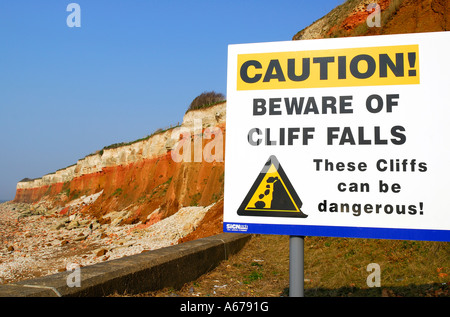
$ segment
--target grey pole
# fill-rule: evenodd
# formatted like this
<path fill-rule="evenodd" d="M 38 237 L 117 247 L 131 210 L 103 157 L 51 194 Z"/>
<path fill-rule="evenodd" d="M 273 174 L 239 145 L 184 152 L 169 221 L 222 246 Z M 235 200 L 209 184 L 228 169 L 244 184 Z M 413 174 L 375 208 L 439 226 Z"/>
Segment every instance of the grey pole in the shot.
<path fill-rule="evenodd" d="M 289 269 L 290 274 L 289 297 L 304 297 L 304 236 L 290 236 L 290 256 Z"/>

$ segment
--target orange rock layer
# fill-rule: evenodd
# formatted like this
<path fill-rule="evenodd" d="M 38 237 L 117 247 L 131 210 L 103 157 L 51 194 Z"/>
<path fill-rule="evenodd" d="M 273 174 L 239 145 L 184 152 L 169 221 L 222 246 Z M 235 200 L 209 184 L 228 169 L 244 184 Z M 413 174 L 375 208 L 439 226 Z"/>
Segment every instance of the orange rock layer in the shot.
<path fill-rule="evenodd" d="M 181 206 L 206 206 L 223 199 L 224 161 L 204 162 L 175 162 L 172 158 L 171 152 L 169 151 L 164 155 L 148 159 L 144 159 L 125 165 L 120 165 L 109 167 L 104 167 L 101 171 L 76 177 L 67 183 L 57 183 L 36 188 L 17 189 L 14 201 L 32 203 L 44 199 L 52 201 L 54 206 L 63 206 L 69 201 L 85 195 L 91 195 L 103 191 L 99 198 L 92 204 L 88 205 L 81 211 L 100 218 L 110 211 L 128 209 L 132 208 L 134 212 L 127 221 L 129 223 L 148 222 L 147 216 L 156 209 L 160 208 L 157 218 L 165 218 L 175 213 Z M 225 123 L 217 126 L 222 130 L 222 134 L 225 138 Z M 191 142 L 192 156 L 194 155 L 193 138 Z M 203 148 L 208 141 L 208 140 L 203 140 Z"/>

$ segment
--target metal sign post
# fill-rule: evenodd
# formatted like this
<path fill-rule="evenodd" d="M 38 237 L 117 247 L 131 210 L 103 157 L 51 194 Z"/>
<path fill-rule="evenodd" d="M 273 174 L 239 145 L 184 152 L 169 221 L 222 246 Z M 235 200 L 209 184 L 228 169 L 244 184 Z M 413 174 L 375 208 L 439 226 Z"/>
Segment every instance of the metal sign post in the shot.
<path fill-rule="evenodd" d="M 290 275 L 289 296 L 292 297 L 304 297 L 304 236 L 290 236 L 290 254 L 289 271 Z"/>

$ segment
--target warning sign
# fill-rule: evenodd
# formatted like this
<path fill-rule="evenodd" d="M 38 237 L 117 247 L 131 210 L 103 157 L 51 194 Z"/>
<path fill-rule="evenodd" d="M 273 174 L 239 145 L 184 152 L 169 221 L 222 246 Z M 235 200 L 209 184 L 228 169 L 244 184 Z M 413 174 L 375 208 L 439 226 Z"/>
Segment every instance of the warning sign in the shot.
<path fill-rule="evenodd" d="M 238 54 L 238 66 L 237 90 L 282 89 L 313 87 L 371 86 L 378 85 L 393 85 L 416 84 L 420 83 L 418 55 L 418 45 L 407 45 L 386 46 L 327 50 L 281 52 L 274 53 Z"/>
<path fill-rule="evenodd" d="M 306 218 L 308 216 L 300 210 L 302 203 L 300 199 L 275 156 L 271 156 L 260 173 L 241 205 L 237 212 L 239 215 L 250 216 L 294 217 Z"/>
<path fill-rule="evenodd" d="M 450 104 L 448 96 L 450 65 L 450 32 L 426 33 L 231 45 L 228 49 L 227 109 L 227 128 L 224 187 L 224 232 L 239 232 L 294 235 L 450 241 L 450 215 L 447 198 L 450 187 L 450 124 Z"/>

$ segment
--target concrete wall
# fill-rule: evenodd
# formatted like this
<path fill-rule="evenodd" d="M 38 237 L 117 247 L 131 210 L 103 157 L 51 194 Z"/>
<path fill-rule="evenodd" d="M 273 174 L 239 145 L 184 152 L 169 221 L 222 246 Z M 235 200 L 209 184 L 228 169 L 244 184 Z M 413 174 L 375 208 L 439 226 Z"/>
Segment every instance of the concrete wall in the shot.
<path fill-rule="evenodd" d="M 67 280 L 72 271 L 68 271 L 39 278 L 19 282 L 12 284 L 0 285 L 0 297 L 97 297 L 115 294 L 136 294 L 149 291 L 155 291 L 167 287 L 180 288 L 183 284 L 196 279 L 214 268 L 222 261 L 241 250 L 251 236 L 247 234 L 225 233 L 192 241 L 169 247 L 92 265 L 80 268 L 80 287 L 71 287 L 67 286 Z"/>

